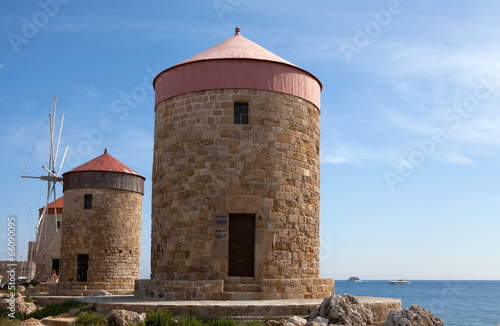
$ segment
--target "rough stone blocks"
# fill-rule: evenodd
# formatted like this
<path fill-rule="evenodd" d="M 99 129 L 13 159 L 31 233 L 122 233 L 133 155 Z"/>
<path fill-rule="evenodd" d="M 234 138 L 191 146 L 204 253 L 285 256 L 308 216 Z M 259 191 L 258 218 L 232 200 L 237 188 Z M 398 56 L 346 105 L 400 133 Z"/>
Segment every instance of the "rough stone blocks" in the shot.
<path fill-rule="evenodd" d="M 183 284 L 177 293 L 183 297 L 188 297 L 186 281 L 226 280 L 232 276 L 230 269 L 232 259 L 229 253 L 231 215 L 236 214 L 250 214 L 254 216 L 254 230 L 246 230 L 253 233 L 253 270 L 248 274 L 258 283 L 262 280 L 319 280 L 319 199 L 320 173 L 319 150 L 320 143 L 319 108 L 304 99 L 278 92 L 249 89 L 220 89 L 188 93 L 170 98 L 158 104 L 155 109 L 155 138 L 153 167 L 151 281 L 137 281 L 136 296 L 147 297 L 146 289 L 153 285 L 176 287 L 172 280 Z M 285 286 L 268 282 L 278 296 L 299 297 L 311 296 L 311 290 L 320 293 L 333 292 L 333 280 L 326 282 L 327 291 L 298 283 Z M 248 103 L 248 124 L 235 124 L 234 103 Z M 158 299 L 162 292 L 151 290 Z"/>
<path fill-rule="evenodd" d="M 123 190 L 99 188 L 67 189 L 64 195 L 64 221 L 62 228 L 60 279 L 58 289 L 53 293 L 64 294 L 64 290 L 115 290 L 125 292 L 133 291 L 135 281 L 139 276 L 140 244 L 141 238 L 142 194 L 135 192 Z M 77 280 L 78 254 L 88 254 L 89 256 L 86 282 Z M 93 199 L 91 209 L 84 209 L 84 197 L 91 194 Z"/>

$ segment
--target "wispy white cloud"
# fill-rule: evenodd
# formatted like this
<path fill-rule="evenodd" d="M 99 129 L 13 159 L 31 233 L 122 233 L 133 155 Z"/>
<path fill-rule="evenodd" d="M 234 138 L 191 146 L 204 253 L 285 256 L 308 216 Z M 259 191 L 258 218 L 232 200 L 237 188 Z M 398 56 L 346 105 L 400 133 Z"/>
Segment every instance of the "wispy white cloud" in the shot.
<path fill-rule="evenodd" d="M 455 42 L 457 35 L 451 35 L 452 44 L 443 45 L 430 42 L 413 42 L 412 40 L 374 44 L 357 63 L 356 67 L 371 79 L 380 81 L 374 92 L 364 93 L 376 107 L 377 117 L 368 114 L 365 120 L 376 120 L 372 131 L 387 136 L 395 131 L 405 141 L 393 143 L 392 152 L 404 154 L 412 150 L 413 144 L 412 138 L 416 140 L 431 136 L 436 127 L 442 129 L 446 132 L 446 141 L 440 146 L 443 150 L 434 154 L 432 158 L 458 164 L 474 164 L 480 156 L 492 156 L 500 160 L 500 84 L 500 48 L 492 45 L 490 36 L 484 36 L 485 43 L 480 46 L 481 38 L 468 44 L 461 42 Z M 468 98 L 475 98 L 478 103 L 478 108 L 461 116 L 459 125 L 452 125 L 444 118 L 447 112 L 464 106 Z M 483 81 L 488 79 L 493 80 L 494 92 L 486 99 L 477 100 L 476 91 Z M 371 151 L 358 148 L 355 153 L 365 153 Z M 370 156 L 356 155 L 358 159 Z M 335 162 L 338 158 L 329 161 Z"/>
<path fill-rule="evenodd" d="M 321 148 L 320 155 L 321 162 L 327 164 L 350 164 L 359 165 L 380 163 L 382 161 L 392 161 L 393 155 L 389 153 L 387 149 L 381 148 L 369 148 L 352 143 L 340 141 L 339 139 L 329 139 L 323 142 L 327 144 Z"/>
<path fill-rule="evenodd" d="M 101 97 L 98 93 L 97 89 L 94 86 L 90 85 L 91 86 L 81 88 L 76 91 L 77 94 L 84 97 L 95 99 L 100 99 Z"/>
<path fill-rule="evenodd" d="M 78 33 L 87 34 L 98 34 L 101 36 L 97 40 L 114 43 L 120 46 L 129 45 L 135 46 L 139 43 L 148 42 L 155 42 L 160 44 L 166 40 L 178 38 L 182 35 L 190 34 L 205 35 L 210 38 L 222 32 L 219 27 L 211 26 L 207 26 L 201 30 L 197 25 L 184 24 L 174 20 L 165 20 L 163 16 L 161 18 L 151 13 L 151 19 L 146 21 L 135 17 L 130 17 L 124 24 L 124 17 L 118 12 L 114 12 L 67 14 L 59 17 L 55 23 L 46 27 L 46 31 L 55 34 L 73 34 Z M 223 36 L 228 36 L 227 31 L 223 31 Z"/>
<path fill-rule="evenodd" d="M 13 122 L 0 133 L 0 140 L 3 145 L 0 152 L 4 157 L 9 157 L 8 163 L 18 167 L 20 174 L 25 166 L 26 171 L 34 169 L 38 166 L 41 167 L 40 162 L 47 163 L 50 149 L 50 141 L 48 135 L 48 123 L 45 123 L 45 128 L 41 128 L 41 124 L 37 121 L 35 122 L 27 120 L 17 121 Z"/>
<path fill-rule="evenodd" d="M 139 22 L 129 21 L 125 24 L 116 17 L 107 16 L 107 20 L 104 14 L 95 14 L 87 15 L 87 19 L 84 19 L 84 16 L 79 14 L 68 14 L 60 17 L 58 23 L 47 27 L 48 31 L 60 33 L 71 33 L 80 32 L 93 33 L 116 32 L 122 32 L 125 30 L 134 30 L 143 29 L 149 25 L 147 22 Z M 98 21 L 103 23 L 94 23 Z M 72 23 L 68 22 L 72 21 Z"/>
<path fill-rule="evenodd" d="M 389 125 L 393 128 L 400 129 L 406 131 L 410 131 L 418 134 L 425 133 L 430 133 L 433 128 L 433 124 L 428 117 L 424 116 L 424 117 L 418 115 L 411 111 L 406 109 L 402 105 L 398 108 L 392 107 L 384 107 L 379 110 L 385 122 L 384 127 L 385 129 Z"/>
<path fill-rule="evenodd" d="M 399 84 L 403 83 L 404 87 L 399 87 L 400 90 L 407 90 L 422 81 L 434 87 L 438 86 L 442 88 L 465 87 L 471 87 L 477 84 L 478 77 L 491 75 L 491 73 L 500 71 L 500 62 L 497 58 L 500 54 L 500 49 L 491 49 L 457 45 L 445 47 L 439 44 L 425 43 L 415 43 L 409 42 L 387 43 L 379 46 L 376 52 L 366 54 L 362 64 L 366 70 Z M 375 65 L 368 63 L 372 60 L 378 60 L 379 64 Z"/>
<path fill-rule="evenodd" d="M 446 152 L 444 153 L 437 153 L 434 157 L 435 159 L 447 162 L 466 165 L 471 165 L 475 163 L 475 162 L 472 158 L 468 157 L 461 153 L 457 152 Z"/>
<path fill-rule="evenodd" d="M 495 152 L 500 151 L 500 112 L 496 112 L 492 113 L 487 113 L 479 117 L 471 117 L 469 121 L 464 121 L 463 126 L 450 134 L 451 140 L 469 147 L 477 151 L 478 149 L 483 148 L 486 150 L 494 150 Z"/>

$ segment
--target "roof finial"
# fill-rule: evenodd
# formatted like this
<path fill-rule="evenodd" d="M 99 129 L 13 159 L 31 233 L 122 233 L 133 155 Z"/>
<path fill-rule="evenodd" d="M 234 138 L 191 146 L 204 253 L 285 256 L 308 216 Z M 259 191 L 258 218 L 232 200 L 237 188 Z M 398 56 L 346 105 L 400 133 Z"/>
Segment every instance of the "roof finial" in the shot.
<path fill-rule="evenodd" d="M 235 29 L 235 36 L 238 35 L 242 35 L 240 33 L 240 29 L 241 28 L 237 27 Z"/>
<path fill-rule="evenodd" d="M 105 154 L 107 154 L 107 148 L 105 148 L 104 153 Z"/>

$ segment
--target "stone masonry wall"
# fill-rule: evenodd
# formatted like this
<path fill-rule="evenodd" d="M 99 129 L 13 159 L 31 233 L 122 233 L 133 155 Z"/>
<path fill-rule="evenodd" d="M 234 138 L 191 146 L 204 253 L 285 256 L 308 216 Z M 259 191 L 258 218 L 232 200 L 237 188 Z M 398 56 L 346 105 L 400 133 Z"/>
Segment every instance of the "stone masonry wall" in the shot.
<path fill-rule="evenodd" d="M 141 280 L 136 282 L 136 288 L 134 294 L 135 298 L 147 299 L 170 300 L 227 300 L 224 296 L 224 280 L 200 280 L 196 281 L 164 280 Z M 315 299 L 327 297 L 335 293 L 334 279 L 320 279 L 316 278 L 312 279 L 303 278 L 301 279 L 260 279 L 261 291 L 257 293 L 252 293 L 254 298 L 265 300 L 305 299 Z"/>
<path fill-rule="evenodd" d="M 195 92 L 174 97 L 160 103 L 155 110 L 155 142 L 152 185 L 152 245 L 151 262 L 152 280 L 209 280 L 228 278 L 228 225 L 216 219 L 232 213 L 255 214 L 255 279 L 314 279 L 319 277 L 319 187 L 320 177 L 319 148 L 320 142 L 319 109 L 308 101 L 286 94 L 269 91 L 242 89 L 223 89 Z M 234 102 L 249 103 L 249 125 L 234 124 Z"/>
<path fill-rule="evenodd" d="M 177 280 L 165 281 L 156 281 L 142 280 L 137 282 L 142 285 L 137 288 L 134 294 L 136 298 L 148 299 L 171 300 L 188 300 L 192 299 L 201 300 L 218 300 L 220 294 L 223 290 L 223 280 L 190 281 L 181 281 Z"/>
<path fill-rule="evenodd" d="M 62 228 L 62 243 L 59 290 L 76 288 L 84 286 L 88 289 L 127 290 L 133 290 L 134 282 L 139 276 L 140 244 L 141 238 L 142 194 L 123 190 L 87 188 L 66 190 L 64 196 L 64 222 Z M 77 273 L 77 260 L 78 254 L 89 254 L 88 282 L 78 282 L 76 277 Z M 92 209 L 84 209 L 84 194 L 93 194 Z"/>
<path fill-rule="evenodd" d="M 36 265 L 35 280 L 39 282 L 46 281 L 52 276 L 52 265 L 53 259 L 60 259 L 61 237 L 61 228 L 57 229 L 56 218 L 56 214 L 47 214 L 42 221 L 36 236 L 36 241 L 33 245 L 32 251 L 33 259 Z M 57 221 L 62 222 L 62 214 L 57 214 Z"/>
<path fill-rule="evenodd" d="M 262 299 L 267 300 L 271 300 L 278 299 L 282 300 L 291 299 L 314 299 L 327 297 L 335 293 L 335 281 L 332 279 L 321 279 L 317 278 L 313 279 L 301 278 L 303 279 L 291 279 L 287 280 L 281 279 L 267 279 L 261 280 L 262 288 Z"/>

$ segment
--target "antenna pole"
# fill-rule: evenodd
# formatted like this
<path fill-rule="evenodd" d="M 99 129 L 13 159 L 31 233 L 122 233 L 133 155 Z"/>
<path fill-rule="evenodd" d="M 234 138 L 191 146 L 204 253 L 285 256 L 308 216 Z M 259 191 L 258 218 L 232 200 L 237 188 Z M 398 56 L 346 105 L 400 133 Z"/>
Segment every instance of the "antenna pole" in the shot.
<path fill-rule="evenodd" d="M 57 159 L 59 147 L 61 136 L 63 124 L 64 118 L 64 113 L 62 113 L 61 122 L 59 132 L 58 139 L 56 147 L 55 156 L 53 162 L 54 160 L 54 166 Z M 54 169 L 51 171 L 55 171 Z M 55 166 L 54 167 L 55 169 Z"/>

